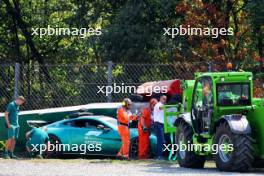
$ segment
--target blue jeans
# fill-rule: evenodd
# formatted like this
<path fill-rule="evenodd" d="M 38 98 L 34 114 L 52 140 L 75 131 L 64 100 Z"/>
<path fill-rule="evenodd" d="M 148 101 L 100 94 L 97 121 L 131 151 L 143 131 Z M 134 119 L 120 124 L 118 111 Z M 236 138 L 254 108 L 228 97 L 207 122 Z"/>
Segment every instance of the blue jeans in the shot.
<path fill-rule="evenodd" d="M 163 144 L 165 143 L 164 136 L 164 124 L 157 122 L 155 122 L 154 125 L 156 135 L 157 139 L 157 155 L 158 159 L 160 157 L 162 157 L 163 153 L 162 155 L 163 151 Z"/>

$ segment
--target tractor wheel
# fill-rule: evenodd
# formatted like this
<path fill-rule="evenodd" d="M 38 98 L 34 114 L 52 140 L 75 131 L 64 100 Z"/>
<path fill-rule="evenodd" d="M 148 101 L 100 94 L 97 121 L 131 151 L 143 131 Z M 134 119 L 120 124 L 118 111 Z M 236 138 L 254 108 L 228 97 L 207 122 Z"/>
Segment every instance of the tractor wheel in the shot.
<path fill-rule="evenodd" d="M 264 168 L 264 160 L 262 159 L 256 158 L 253 163 L 253 167 L 256 168 Z"/>
<path fill-rule="evenodd" d="M 184 150 L 180 150 L 180 148 L 177 152 L 177 154 L 178 162 L 181 167 L 194 168 L 204 168 L 205 158 L 204 156 L 200 156 L 194 153 L 194 151 Z M 182 124 L 181 122 L 177 128 L 176 139 L 177 146 L 180 147 L 181 144 L 192 144 L 192 141 L 193 131 L 191 127 L 191 126 L 184 122 Z"/>
<path fill-rule="evenodd" d="M 228 124 L 227 123 L 223 123 L 217 128 L 214 140 L 214 144 L 218 146 L 219 149 L 215 155 L 214 153 L 214 157 L 216 164 L 217 168 L 222 171 L 243 172 L 248 171 L 251 167 L 253 163 L 254 159 L 253 153 L 253 149 L 252 145 L 253 141 L 250 135 L 246 134 L 236 134 L 232 133 L 230 128 Z M 224 148 L 228 150 L 220 149 L 222 145 L 226 145 Z M 227 151 L 231 149 L 230 147 L 232 147 L 232 151 Z"/>

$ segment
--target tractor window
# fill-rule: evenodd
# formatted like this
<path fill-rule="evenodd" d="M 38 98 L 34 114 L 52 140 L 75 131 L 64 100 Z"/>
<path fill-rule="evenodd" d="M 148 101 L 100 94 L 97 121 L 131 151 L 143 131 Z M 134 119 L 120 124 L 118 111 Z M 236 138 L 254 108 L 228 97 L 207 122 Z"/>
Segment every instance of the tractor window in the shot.
<path fill-rule="evenodd" d="M 250 87 L 248 83 L 227 83 L 229 84 L 223 83 L 225 84 L 221 83 L 217 84 L 217 104 L 220 106 L 231 106 L 250 105 Z"/>
<path fill-rule="evenodd" d="M 195 104 L 193 104 L 196 109 L 197 109 L 197 108 L 202 106 L 202 83 L 203 82 L 199 81 L 196 86 L 196 89 L 194 95 L 194 99 L 193 103 Z"/>
<path fill-rule="evenodd" d="M 211 79 L 204 79 L 202 83 L 202 102 L 203 106 L 211 106 L 213 102 L 213 97 L 212 84 Z"/>
<path fill-rule="evenodd" d="M 206 78 L 207 79 L 202 79 L 198 82 L 197 83 L 194 95 L 194 107 L 198 108 L 199 107 L 205 106 L 209 106 L 213 103 L 213 99 L 212 84 L 211 80 Z"/>

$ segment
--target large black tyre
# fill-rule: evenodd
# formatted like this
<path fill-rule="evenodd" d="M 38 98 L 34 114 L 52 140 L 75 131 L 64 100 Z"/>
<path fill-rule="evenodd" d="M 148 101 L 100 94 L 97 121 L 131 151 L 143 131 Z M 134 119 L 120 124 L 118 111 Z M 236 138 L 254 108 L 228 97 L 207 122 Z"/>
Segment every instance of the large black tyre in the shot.
<path fill-rule="evenodd" d="M 218 151 L 214 156 L 217 168 L 221 171 L 236 172 L 243 172 L 248 171 L 251 167 L 253 163 L 254 159 L 253 152 L 253 140 L 249 134 L 236 134 L 232 133 L 232 132 L 228 124 L 228 123 L 225 122 L 220 124 L 217 128 L 214 140 L 214 144 L 218 145 L 218 148 L 220 148 L 220 145 L 224 143 L 227 144 L 232 144 L 232 148 L 234 149 L 228 152 L 227 152 L 219 150 Z"/>
<path fill-rule="evenodd" d="M 264 160 L 262 159 L 256 158 L 253 163 L 253 167 L 256 168 L 264 168 Z"/>
<path fill-rule="evenodd" d="M 132 159 L 137 159 L 138 157 L 138 146 L 139 148 L 138 144 L 139 146 L 138 142 L 138 138 L 135 138 L 131 140 L 129 153 L 129 157 Z"/>
<path fill-rule="evenodd" d="M 206 159 L 205 156 L 200 156 L 194 153 L 194 151 L 188 150 L 188 149 L 184 151 L 177 150 L 177 156 L 178 162 L 181 167 L 192 168 L 203 168 Z M 190 125 L 184 122 L 182 122 L 177 126 L 176 141 L 176 142 L 179 148 L 180 146 L 180 144 L 184 142 L 184 144 L 191 144 L 193 143 L 192 139 L 193 133 L 193 131 Z"/>
<path fill-rule="evenodd" d="M 45 157 L 48 158 L 60 158 L 62 155 L 62 151 L 52 150 L 54 151 L 49 151 L 47 152 Z M 49 140 L 51 145 L 57 145 L 57 146 L 61 144 L 61 140 L 55 135 L 51 134 L 49 134 Z"/>

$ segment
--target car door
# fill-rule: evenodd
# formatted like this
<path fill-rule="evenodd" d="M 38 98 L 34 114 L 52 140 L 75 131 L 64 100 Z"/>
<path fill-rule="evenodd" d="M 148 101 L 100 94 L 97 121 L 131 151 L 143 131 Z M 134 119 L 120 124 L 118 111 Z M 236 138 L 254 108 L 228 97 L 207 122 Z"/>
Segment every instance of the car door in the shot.
<path fill-rule="evenodd" d="M 85 125 L 87 120 L 83 119 L 75 119 L 66 123 L 68 124 L 66 125 L 71 126 L 71 129 L 69 131 L 70 138 L 69 143 L 71 147 L 71 153 L 82 154 L 86 154 L 87 152 L 82 150 L 80 147 L 84 147 L 85 143 L 85 136 L 86 134 L 89 130 L 89 128 L 86 128 Z"/>
<path fill-rule="evenodd" d="M 75 126 L 74 130 L 71 130 L 71 135 L 72 139 L 71 144 L 77 146 L 82 147 L 79 152 L 84 155 L 84 151 L 83 147 L 86 147 L 87 150 L 86 150 L 85 154 L 92 155 L 109 155 L 116 154 L 121 144 L 121 141 L 119 136 L 117 132 L 105 124 L 97 120 L 91 119 L 76 119 L 74 122 Z"/>
<path fill-rule="evenodd" d="M 85 139 L 87 144 L 95 144 L 97 148 L 95 149 L 100 149 L 100 151 L 92 152 L 88 153 L 91 154 L 110 155 L 116 155 L 121 145 L 121 139 L 117 131 L 105 123 L 104 123 L 99 120 L 92 119 L 90 120 L 89 121 L 90 129 L 88 133 L 86 133 Z"/>
<path fill-rule="evenodd" d="M 100 138 L 100 139 L 102 143 L 102 153 L 106 154 L 107 155 L 111 155 L 115 156 L 118 152 L 120 148 L 122 143 L 121 140 L 120 136 L 117 130 L 106 125 L 107 124 L 102 124 L 102 122 L 98 122 L 101 124 L 99 125 L 105 125 L 104 130 L 103 128 L 103 133 L 96 137 Z"/>

